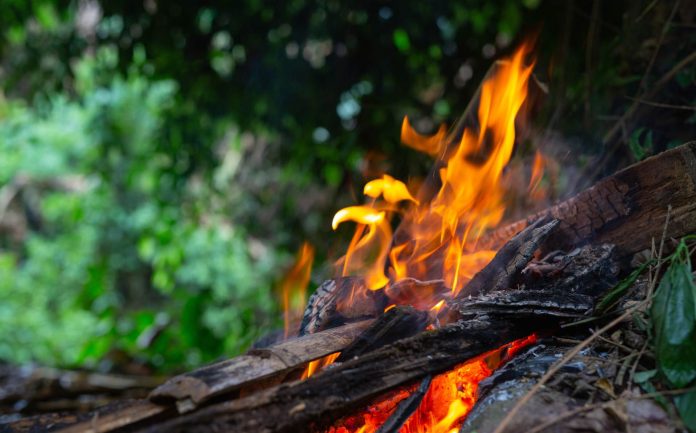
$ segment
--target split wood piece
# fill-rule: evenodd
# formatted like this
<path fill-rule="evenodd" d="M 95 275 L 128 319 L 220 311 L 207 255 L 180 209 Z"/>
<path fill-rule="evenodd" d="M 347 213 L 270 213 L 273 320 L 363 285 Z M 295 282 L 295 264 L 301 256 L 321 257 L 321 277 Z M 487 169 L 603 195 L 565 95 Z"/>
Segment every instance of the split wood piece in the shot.
<path fill-rule="evenodd" d="M 539 219 L 523 229 L 502 246 L 491 261 L 480 271 L 476 274 L 460 293 L 457 297 L 466 297 L 470 295 L 478 295 L 504 289 L 511 288 L 513 282 L 527 265 L 536 251 L 559 224 L 559 220 L 544 218 Z"/>
<path fill-rule="evenodd" d="M 424 332 L 414 337 L 405 339 L 334 367 L 330 367 L 304 381 L 285 384 L 258 393 L 246 398 L 216 404 L 167 422 L 149 427 L 146 432 L 212 432 L 216 431 L 237 432 L 308 432 L 315 426 L 330 422 L 361 407 L 373 399 L 398 386 L 410 384 L 428 375 L 442 372 L 456 365 L 530 333 L 532 328 L 519 322 L 492 319 L 485 321 L 474 320 L 453 324 L 432 332 Z"/>
<path fill-rule="evenodd" d="M 668 208 L 671 204 L 670 221 L 667 231 L 667 238 L 678 238 L 696 231 L 696 142 L 691 142 L 646 159 L 600 181 L 592 187 L 561 203 L 530 217 L 526 220 L 518 221 L 494 231 L 478 240 L 477 248 L 496 249 L 503 245 L 510 236 L 526 227 L 529 223 L 547 215 L 560 220 L 559 228 L 546 240 L 544 252 L 560 249 L 569 249 L 590 242 L 597 242 L 615 244 L 623 263 L 628 262 L 633 254 L 649 249 L 653 238 L 657 240 L 661 238 Z"/>
<path fill-rule="evenodd" d="M 566 254 L 555 252 L 540 260 L 532 261 L 522 272 L 521 278 L 517 282 L 521 288 L 551 292 L 581 294 L 594 297 L 604 293 L 618 282 L 620 270 L 618 259 L 617 249 L 614 245 L 606 244 L 586 245 Z"/>
<path fill-rule="evenodd" d="M 363 278 L 359 277 L 340 277 L 328 280 L 321 284 L 308 300 L 303 316 L 299 332 L 300 336 L 314 333 L 348 323 L 378 317 L 387 305 L 387 300 L 382 291 L 369 290 Z"/>
<path fill-rule="evenodd" d="M 421 382 L 417 389 L 413 393 L 400 403 L 394 412 L 380 427 L 377 431 L 377 433 L 398 433 L 402 426 L 419 406 L 429 388 L 432 381 L 432 375 L 427 375 Z"/>
<path fill-rule="evenodd" d="M 564 255 L 559 254 L 555 256 L 551 263 L 545 265 L 546 273 L 532 276 L 528 270 L 537 266 L 535 261 L 523 270 L 523 274 L 528 274 L 523 282 L 518 281 L 514 290 L 501 290 L 468 297 L 460 297 L 449 302 L 448 306 L 459 314 L 458 319 L 487 315 L 511 318 L 578 317 L 585 316 L 594 306 L 596 299 L 617 283 L 619 271 L 614 245 L 588 245 Z"/>
<path fill-rule="evenodd" d="M 350 344 L 342 350 L 335 362 L 343 362 L 377 349 L 401 339 L 412 336 L 422 331 L 430 323 L 430 318 L 427 312 L 417 310 L 409 306 L 398 306 L 389 310 L 373 322 L 371 326 L 362 333 Z"/>
<path fill-rule="evenodd" d="M 244 355 L 207 366 L 173 378 L 154 390 L 150 395 L 150 399 L 156 402 L 176 401 L 180 411 L 185 412 L 193 409 L 214 397 L 226 393 L 272 378 L 278 378 L 276 383 L 269 383 L 273 385 L 279 383 L 286 375 L 305 366 L 308 362 L 339 351 L 352 342 L 356 336 L 369 326 L 372 321 L 368 320 L 346 325 L 296 339 L 263 349 L 254 349 Z"/>

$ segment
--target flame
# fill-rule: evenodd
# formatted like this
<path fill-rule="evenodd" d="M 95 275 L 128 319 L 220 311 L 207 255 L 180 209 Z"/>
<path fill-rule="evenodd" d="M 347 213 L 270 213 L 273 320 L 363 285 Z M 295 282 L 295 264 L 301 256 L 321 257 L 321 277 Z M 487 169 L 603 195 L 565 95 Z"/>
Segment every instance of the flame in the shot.
<path fill-rule="evenodd" d="M 509 60 L 499 62 L 494 74 L 484 81 L 481 88 L 478 110 L 478 128 L 465 128 L 454 148 L 449 150 L 438 173 L 441 185 L 431 202 L 417 208 L 410 214 L 406 215 L 404 229 L 407 246 L 391 260 L 395 275 L 402 273 L 405 267 L 409 276 L 422 279 L 432 277 L 426 273 L 432 272 L 429 264 L 439 253 L 443 258 L 440 273 L 456 295 L 472 275 L 483 267 L 494 255 L 494 251 L 477 251 L 473 254 L 465 254 L 466 249 L 475 251 L 476 241 L 485 231 L 497 225 L 502 219 L 505 209 L 503 198 L 505 192 L 501 182 L 503 170 L 511 158 L 515 140 L 515 119 L 527 95 L 527 83 L 533 66 L 524 64 L 530 47 L 525 44 L 520 47 Z"/>
<path fill-rule="evenodd" d="M 392 282 L 408 277 L 424 280 L 443 278 L 454 295 L 458 294 L 471 277 L 491 260 L 496 251 L 476 249 L 476 243 L 483 233 L 499 224 L 505 211 L 503 199 L 505 191 L 501 180 L 504 169 L 512 156 L 515 140 L 515 119 L 527 96 L 527 85 L 533 65 L 525 63 L 531 47 L 524 43 L 509 59 L 498 62 L 495 70 L 482 84 L 477 112 L 478 126 L 465 128 L 459 133 L 453 132 L 448 138 L 443 127 L 432 137 L 424 137 L 415 132 L 405 116 L 402 126 L 402 142 L 409 146 L 440 157 L 435 179 L 439 179 L 439 187 L 429 200 L 417 201 L 403 183 L 387 175 L 371 181 L 365 186 L 364 193 L 374 200 L 371 206 L 351 206 L 338 211 L 331 225 L 335 228 L 342 222 L 350 220 L 360 224 L 341 263 L 343 276 L 359 274 L 364 275 L 370 289 L 377 290 Z M 391 214 L 403 213 L 397 239 L 393 239 L 389 222 Z M 398 207 L 396 203 L 406 201 L 406 207 Z M 440 300 L 434 298 L 432 306 Z M 381 196 L 385 203 L 377 201 Z"/>
<path fill-rule="evenodd" d="M 382 179 L 377 179 L 367 183 L 364 188 L 364 194 L 370 197 L 377 198 L 382 195 L 383 195 L 385 201 L 393 204 L 404 200 L 408 200 L 418 204 L 418 201 L 412 197 L 406 185 L 390 176 L 385 174 Z"/>
<path fill-rule="evenodd" d="M 523 349 L 537 341 L 535 334 L 503 346 L 459 365 L 447 372 L 434 377 L 427 391 L 416 410 L 401 427 L 399 433 L 456 433 L 477 399 L 478 384 Z M 412 385 L 393 392 L 382 399 L 372 404 L 360 413 L 343 418 L 327 429 L 325 433 L 374 433 L 395 411 L 400 402 L 413 393 L 417 386 Z"/>
<path fill-rule="evenodd" d="M 527 96 L 527 85 L 534 63 L 526 63 L 531 46 L 525 42 L 509 59 L 500 62 L 482 84 L 476 113 L 477 126 L 463 126 L 463 122 L 448 135 L 443 126 L 430 138 L 414 132 L 407 117 L 402 122 L 401 140 L 404 144 L 438 158 L 434 175 L 429 178 L 416 199 L 403 183 L 386 174 L 366 184 L 363 193 L 372 200 L 369 205 L 347 207 L 338 211 L 331 222 L 334 229 L 348 220 L 358 224 L 345 256 L 337 262 L 343 276 L 361 275 L 370 290 L 383 290 L 392 305 L 418 302 L 419 308 L 430 309 L 437 315 L 448 297 L 458 295 L 467 282 L 494 257 L 495 251 L 476 248 L 481 235 L 499 224 L 505 211 L 503 173 L 512 156 L 515 142 L 515 121 Z M 534 342 L 536 337 L 532 336 L 504 346 L 460 365 L 435 377 L 417 409 L 400 429 L 400 433 L 454 433 L 476 401 L 478 384 L 523 347 Z M 397 408 L 399 403 L 414 392 L 416 386 L 408 386 L 392 392 L 359 413 L 339 420 L 327 433 L 374 433 Z M 398 291 L 393 283 L 408 277 L 422 281 L 441 280 L 451 289 L 451 294 Z M 330 364 L 339 354 L 309 363 L 302 378 L 312 376 L 321 366 Z M 392 233 L 390 218 L 401 213 L 401 223 L 396 234 Z M 532 179 L 541 178 L 543 159 L 538 153 L 539 168 L 533 171 Z"/>
<path fill-rule="evenodd" d="M 445 125 L 441 125 L 437 132 L 432 136 L 424 136 L 416 132 L 412 127 L 407 116 L 405 116 L 402 123 L 401 136 L 401 140 L 403 144 L 414 149 L 432 156 L 437 156 L 444 149 L 445 139 L 447 132 L 447 128 Z"/>
<path fill-rule="evenodd" d="M 306 290 L 309 282 L 314 256 L 314 248 L 309 243 L 304 242 L 299 249 L 294 262 L 292 266 L 284 276 L 279 285 L 282 300 L 284 324 L 284 336 L 286 340 L 290 333 L 290 327 L 293 322 L 298 323 L 302 316 L 306 302 Z"/>
<path fill-rule="evenodd" d="M 358 274 L 362 275 L 368 288 L 372 290 L 377 290 L 383 287 L 389 281 L 384 272 L 384 267 L 392 235 L 391 225 L 385 216 L 386 212 L 367 206 L 353 206 L 342 209 L 336 213 L 331 224 L 334 230 L 342 223 L 346 221 L 353 221 L 359 224 L 346 254 L 342 259 L 342 275 L 347 276 Z"/>
<path fill-rule="evenodd" d="M 319 359 L 309 362 L 302 375 L 301 378 L 303 380 L 313 375 L 323 368 L 333 363 L 337 359 L 341 352 L 335 352 Z"/>

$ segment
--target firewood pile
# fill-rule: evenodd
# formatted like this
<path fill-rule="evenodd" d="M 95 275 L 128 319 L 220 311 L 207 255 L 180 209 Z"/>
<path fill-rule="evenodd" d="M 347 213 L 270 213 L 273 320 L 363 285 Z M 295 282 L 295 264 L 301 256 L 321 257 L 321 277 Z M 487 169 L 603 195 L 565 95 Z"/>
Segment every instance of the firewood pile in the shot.
<path fill-rule="evenodd" d="M 449 296 L 440 308 L 424 310 L 410 294 L 423 292 L 445 294 L 452 292 L 442 280 L 403 279 L 389 288 L 390 292 L 376 291 L 351 304 L 341 302 L 366 282 L 357 277 L 339 277 L 323 283 L 308 303 L 297 338 L 249 350 L 246 354 L 169 379 L 144 398 L 120 401 L 79 417 L 54 414 L 0 424 L 0 431 L 121 432 L 350 432 L 351 419 L 392 400 L 393 404 L 385 411 L 379 432 L 399 432 L 423 403 L 438 377 L 473 360 L 483 360 L 496 371 L 480 382 L 473 409 L 461 427 L 461 432 L 601 431 L 674 431 L 666 412 L 631 386 L 643 369 L 645 360 L 646 334 L 630 317 L 653 291 L 659 268 L 647 275 L 636 275 L 620 294 L 616 289 L 642 258 L 668 253 L 674 239 L 696 232 L 696 141 L 653 157 L 625 169 L 562 203 L 487 234 L 478 244 L 498 250 L 492 261 L 475 275 L 458 294 Z M 309 377 L 302 377 L 309 363 L 331 357 L 332 363 Z M 400 297 L 413 300 L 392 308 L 386 308 L 391 300 Z"/>

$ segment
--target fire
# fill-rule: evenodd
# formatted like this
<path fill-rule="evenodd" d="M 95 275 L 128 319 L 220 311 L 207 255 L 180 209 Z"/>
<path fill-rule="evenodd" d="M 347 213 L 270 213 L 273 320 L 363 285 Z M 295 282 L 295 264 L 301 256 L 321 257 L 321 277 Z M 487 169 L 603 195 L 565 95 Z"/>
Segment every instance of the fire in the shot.
<path fill-rule="evenodd" d="M 476 402 L 479 382 L 491 374 L 525 347 L 536 342 L 537 336 L 532 336 L 518 340 L 459 365 L 447 372 L 434 377 L 427 391 L 416 410 L 399 430 L 400 433 L 456 433 L 464 419 Z M 413 393 L 415 386 L 410 386 L 399 390 L 372 404 L 358 414 L 341 419 L 326 430 L 326 433 L 374 433 L 391 416 L 401 401 Z"/>
<path fill-rule="evenodd" d="M 478 126 L 452 132 L 448 135 L 442 126 L 433 137 L 425 137 L 414 131 L 406 117 L 403 122 L 401 138 L 406 145 L 438 157 L 435 193 L 422 192 L 417 201 L 405 185 L 387 174 L 365 185 L 364 194 L 373 199 L 371 205 L 347 207 L 336 214 L 332 225 L 334 229 L 342 222 L 353 221 L 359 224 L 348 250 L 341 262 L 343 276 L 361 274 L 367 279 L 369 289 L 376 290 L 408 276 L 422 280 L 442 278 L 454 295 L 458 294 L 471 277 L 491 260 L 496 251 L 476 250 L 476 242 L 483 233 L 499 224 L 505 211 L 504 188 L 501 182 L 503 171 L 512 156 L 515 140 L 515 120 L 527 96 L 527 85 L 533 65 L 525 62 L 531 47 L 524 43 L 509 59 L 499 62 L 494 72 L 482 84 L 477 112 Z M 393 237 L 388 218 L 397 212 L 403 214 L 401 226 Z M 540 179 L 540 169 L 535 169 L 535 176 Z M 433 299 L 434 306 L 440 299 Z"/>
<path fill-rule="evenodd" d="M 292 323 L 298 323 L 302 316 L 306 302 L 306 289 L 309 282 L 314 256 L 314 249 L 309 243 L 304 242 L 298 251 L 294 262 L 292 266 L 285 275 L 281 281 L 279 286 L 282 299 L 284 324 L 284 338 L 287 339 L 290 334 L 290 328 Z"/>
<path fill-rule="evenodd" d="M 443 145 L 447 134 L 447 129 L 445 125 L 441 125 L 436 134 L 430 137 L 419 134 L 412 128 L 407 115 L 403 120 L 401 132 L 401 140 L 403 144 L 421 152 L 434 156 L 438 156 L 443 149 Z"/>
<path fill-rule="evenodd" d="M 524 43 L 510 58 L 499 62 L 483 83 L 479 94 L 475 127 L 462 122 L 450 132 L 443 126 L 431 137 L 421 136 L 412 127 L 407 117 L 402 124 L 401 139 L 404 144 L 437 158 L 435 171 L 415 197 L 405 184 L 386 174 L 367 183 L 363 192 L 369 199 L 368 204 L 347 207 L 338 211 L 332 222 L 333 229 L 349 221 L 358 224 L 345 256 L 336 263 L 342 276 L 360 275 L 369 290 L 382 290 L 390 301 L 387 310 L 398 304 L 411 304 L 433 311 L 435 316 L 446 306 L 445 299 L 459 294 L 469 280 L 493 258 L 495 251 L 478 249 L 476 244 L 481 235 L 499 224 L 505 212 L 503 172 L 512 157 L 515 141 L 515 122 L 527 96 L 527 86 L 534 62 L 527 62 L 531 47 Z M 401 433 L 455 433 L 475 403 L 479 383 L 523 347 L 534 342 L 535 336 L 517 341 L 459 365 L 450 371 L 434 377 L 418 408 L 400 429 Z M 402 400 L 411 396 L 417 387 L 409 386 L 392 392 L 359 413 L 339 420 L 327 433 L 373 433 L 389 418 Z M 451 293 L 397 290 L 395 283 L 405 278 L 427 281 L 444 280 L 444 286 L 451 289 Z M 303 375 L 306 379 L 337 358 L 337 353 L 309 363 Z M 537 153 L 530 183 L 530 194 L 539 183 L 543 174 L 543 157 Z M 397 213 L 401 215 L 401 223 L 395 233 L 389 220 Z"/>
<path fill-rule="evenodd" d="M 309 362 L 302 374 L 301 379 L 303 380 L 313 375 L 323 368 L 333 363 L 337 359 L 341 352 L 335 352 L 319 359 Z"/>

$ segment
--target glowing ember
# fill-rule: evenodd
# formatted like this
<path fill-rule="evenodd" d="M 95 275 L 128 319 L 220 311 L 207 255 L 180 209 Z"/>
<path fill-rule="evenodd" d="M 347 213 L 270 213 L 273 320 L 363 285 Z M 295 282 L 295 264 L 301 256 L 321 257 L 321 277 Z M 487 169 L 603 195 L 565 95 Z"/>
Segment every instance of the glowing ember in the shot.
<path fill-rule="evenodd" d="M 434 377 L 418 408 L 409 418 L 399 431 L 403 433 L 444 433 L 457 432 L 464 419 L 476 402 L 479 381 L 484 379 L 510 359 L 523 348 L 536 342 L 536 336 L 532 336 L 518 340 L 459 365 L 447 372 Z M 374 433 L 391 416 L 401 401 L 408 397 L 415 389 L 415 385 L 396 391 L 372 404 L 358 414 L 343 418 L 327 429 L 325 433 Z"/>
<path fill-rule="evenodd" d="M 286 340 L 290 333 L 290 328 L 292 323 L 298 323 L 302 316 L 306 302 L 306 291 L 309 280 L 314 257 L 314 249 L 309 243 L 304 242 L 297 253 L 294 263 L 282 279 L 279 285 L 279 289 L 282 300 L 284 324 L 284 336 Z"/>

